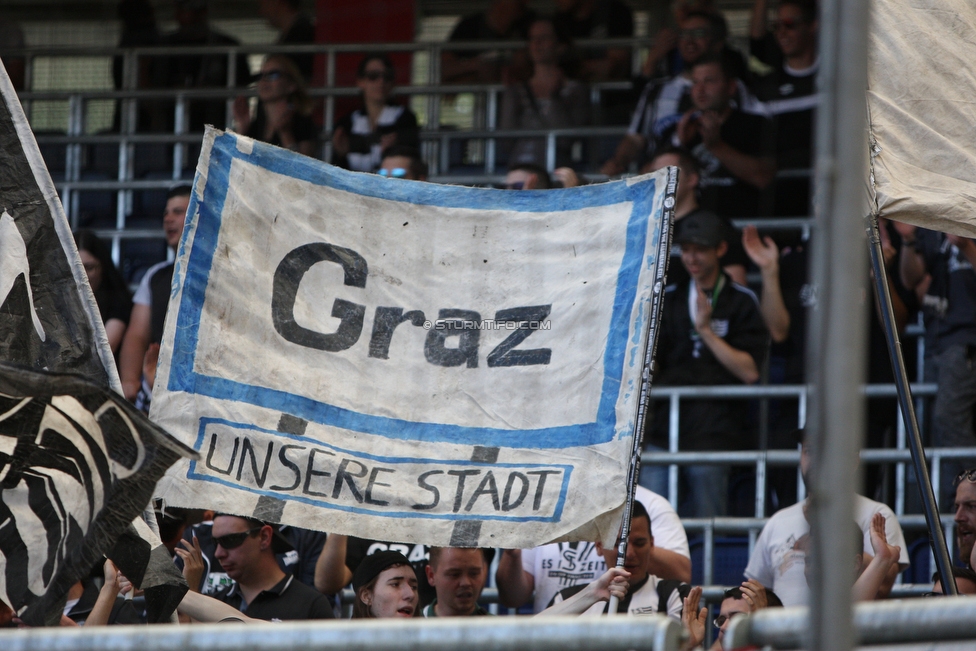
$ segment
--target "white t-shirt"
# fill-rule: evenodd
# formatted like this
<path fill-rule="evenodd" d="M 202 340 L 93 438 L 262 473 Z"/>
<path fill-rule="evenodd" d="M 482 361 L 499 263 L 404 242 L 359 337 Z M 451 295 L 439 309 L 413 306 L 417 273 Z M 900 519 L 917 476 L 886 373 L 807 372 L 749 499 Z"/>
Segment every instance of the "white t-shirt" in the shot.
<path fill-rule="evenodd" d="M 533 610 L 537 613 L 546 608 L 558 591 L 575 585 L 590 583 L 607 570 L 605 561 L 592 542 L 565 542 L 546 545 L 532 549 L 522 551 L 522 568 L 533 576 L 535 587 Z M 690 558 L 690 553 L 686 533 L 676 513 L 667 500 L 643 487 L 638 486 L 636 496 L 648 512 L 651 520 L 651 529 L 655 545 Z"/>
<path fill-rule="evenodd" d="M 747 577 L 758 581 L 775 592 L 786 606 L 808 605 L 809 589 L 805 576 L 805 561 L 809 543 L 809 524 L 803 514 L 803 502 L 778 511 L 770 518 L 760 535 L 745 571 Z M 873 555 L 873 550 L 870 540 L 870 528 L 873 515 L 879 512 L 884 515 L 886 522 L 886 534 L 889 544 L 901 546 L 899 563 L 905 566 L 909 564 L 907 548 L 902 530 L 892 510 L 883 504 L 855 494 L 854 519 L 864 533 L 864 552 Z"/>
<path fill-rule="evenodd" d="M 156 264 L 149 268 L 143 276 L 137 289 L 133 297 L 133 303 L 137 305 L 142 305 L 151 306 L 152 300 L 152 293 L 150 283 L 153 276 L 161 269 L 172 263 L 169 261 L 165 261 Z"/>
<path fill-rule="evenodd" d="M 658 588 L 661 579 L 655 576 L 650 575 L 644 585 L 631 595 L 627 610 L 627 615 L 639 615 L 659 613 L 660 594 Z M 667 596 L 666 615 L 681 621 L 683 606 L 683 597 L 676 586 Z M 608 602 L 597 602 L 585 611 L 581 615 L 602 615 L 607 611 Z M 554 604 L 563 602 L 563 595 L 557 592 L 552 600 Z"/>

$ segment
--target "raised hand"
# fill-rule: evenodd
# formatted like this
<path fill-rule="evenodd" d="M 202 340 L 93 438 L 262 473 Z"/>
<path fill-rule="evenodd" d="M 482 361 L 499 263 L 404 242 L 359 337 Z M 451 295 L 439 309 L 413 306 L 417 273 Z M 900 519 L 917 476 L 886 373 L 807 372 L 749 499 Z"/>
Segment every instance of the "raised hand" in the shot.
<path fill-rule="evenodd" d="M 743 247 L 753 262 L 763 271 L 778 270 L 779 254 L 779 250 L 772 238 L 768 236 L 760 240 L 757 229 L 754 225 L 750 225 L 743 228 L 742 241 Z"/>
<path fill-rule="evenodd" d="M 740 589 L 744 599 L 749 605 L 752 612 L 768 607 L 765 587 L 760 583 L 752 578 L 741 584 Z"/>
<path fill-rule="evenodd" d="M 682 649 L 693 649 L 701 645 L 704 641 L 708 615 L 708 608 L 700 608 L 702 590 L 701 586 L 695 586 L 683 600 L 682 623 L 689 634 L 689 639 Z"/>

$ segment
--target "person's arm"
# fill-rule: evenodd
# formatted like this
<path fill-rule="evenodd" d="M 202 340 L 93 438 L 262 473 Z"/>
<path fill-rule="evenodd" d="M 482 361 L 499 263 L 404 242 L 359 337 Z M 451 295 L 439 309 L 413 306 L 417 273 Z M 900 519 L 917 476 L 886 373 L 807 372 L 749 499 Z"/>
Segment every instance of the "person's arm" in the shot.
<path fill-rule="evenodd" d="M 110 318 L 105 324 L 105 329 L 110 348 L 113 354 L 117 354 L 121 345 L 126 329 L 126 323 L 120 319 L 114 318 Z"/>
<path fill-rule="evenodd" d="M 760 305 L 760 311 L 773 341 L 779 343 L 785 341 L 789 333 L 790 317 L 784 302 L 779 277 L 779 251 L 774 241 L 768 236 L 760 240 L 756 227 L 750 225 L 743 228 L 742 243 L 745 251 L 760 270 L 762 278 L 762 291 Z"/>
<path fill-rule="evenodd" d="M 749 37 L 753 40 L 759 40 L 765 38 L 767 31 L 767 5 L 766 0 L 754 0 L 750 18 L 749 31 Z"/>
<path fill-rule="evenodd" d="M 314 582 L 315 588 L 325 594 L 336 594 L 352 581 L 352 573 L 345 564 L 348 545 L 348 536 L 336 534 L 328 534 L 321 553 L 315 565 Z"/>
<path fill-rule="evenodd" d="M 914 291 L 924 278 L 927 272 L 924 257 L 916 250 L 916 241 L 919 233 L 914 225 L 893 221 L 895 229 L 901 237 L 901 253 L 899 265 L 899 271 L 902 283 L 909 291 Z"/>
<path fill-rule="evenodd" d="M 734 348 L 712 330 L 711 325 L 712 308 L 700 287 L 696 286 L 697 294 L 697 311 L 695 327 L 702 341 L 709 349 L 720 363 L 730 372 L 746 384 L 751 384 L 759 381 L 759 373 L 755 361 L 748 352 Z"/>
<path fill-rule="evenodd" d="M 188 591 L 177 608 L 179 613 L 186 615 L 199 622 L 208 623 L 220 622 L 227 619 L 232 619 L 247 623 L 262 623 L 263 620 L 254 619 L 247 616 L 235 608 L 223 602 L 198 592 Z"/>
<path fill-rule="evenodd" d="M 605 163 L 601 169 L 601 173 L 611 176 L 615 176 L 621 174 L 627 170 L 631 162 L 637 158 L 638 154 L 642 151 L 646 144 L 645 138 L 637 133 L 627 133 L 618 145 L 616 152 L 612 158 Z"/>
<path fill-rule="evenodd" d="M 871 543 L 875 553 L 853 586 L 852 597 L 854 601 L 867 601 L 874 600 L 882 596 L 882 590 L 892 570 L 897 573 L 900 547 L 888 545 L 885 530 L 885 518 L 883 514 L 877 512 L 872 519 L 870 531 Z"/>
<path fill-rule="evenodd" d="M 698 120 L 698 129 L 701 135 L 703 144 L 732 174 L 741 180 L 760 189 L 764 189 L 774 181 L 776 169 L 774 159 L 766 156 L 753 156 L 734 149 L 721 138 L 722 121 L 716 111 L 704 111 Z M 682 136 L 682 142 L 686 144 L 686 139 Z"/>
<path fill-rule="evenodd" d="M 528 602 L 532 597 L 534 590 L 534 576 L 523 569 L 521 549 L 504 549 L 499 560 L 495 578 L 498 589 L 500 603 L 511 608 L 516 608 Z"/>
<path fill-rule="evenodd" d="M 648 564 L 648 572 L 662 579 L 674 579 L 690 584 L 692 572 L 691 559 L 678 553 L 655 545 L 650 556 Z"/>
<path fill-rule="evenodd" d="M 111 560 L 106 559 L 103 565 L 104 582 L 94 605 L 86 621 L 84 626 L 99 626 L 108 625 L 113 606 L 121 588 L 119 572 Z"/>
<path fill-rule="evenodd" d="M 119 371 L 124 397 L 129 400 L 134 400 L 141 386 L 143 364 L 151 335 L 151 309 L 149 305 L 135 304 L 132 309 L 129 326 L 126 330 L 119 355 Z"/>
<path fill-rule="evenodd" d="M 602 601 L 609 601 L 612 595 L 622 600 L 627 594 L 629 573 L 621 568 L 614 567 L 607 570 L 602 576 L 568 599 L 557 603 L 536 614 L 537 617 L 582 614 L 595 604 Z"/>
<path fill-rule="evenodd" d="M 653 77 L 661 60 L 665 58 L 669 52 L 677 46 L 678 42 L 678 33 L 672 28 L 666 27 L 661 29 L 655 37 L 652 45 L 645 60 L 642 65 L 641 72 L 643 76 L 648 78 Z"/>

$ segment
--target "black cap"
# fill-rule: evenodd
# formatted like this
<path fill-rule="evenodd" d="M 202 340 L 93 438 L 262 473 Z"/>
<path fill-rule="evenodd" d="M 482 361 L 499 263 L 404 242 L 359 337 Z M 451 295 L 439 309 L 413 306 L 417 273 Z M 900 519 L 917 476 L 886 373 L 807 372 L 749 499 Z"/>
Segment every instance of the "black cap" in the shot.
<path fill-rule="evenodd" d="M 352 583 L 354 592 L 358 593 L 359 589 L 370 582 L 384 570 L 392 566 L 401 565 L 410 565 L 409 561 L 401 552 L 386 550 L 384 551 L 379 551 L 364 558 L 354 572 L 352 579 Z"/>
<path fill-rule="evenodd" d="M 724 222 L 714 213 L 704 211 L 700 211 L 687 216 L 677 221 L 675 226 L 674 241 L 678 244 L 692 243 L 713 248 L 718 247 L 721 243 L 726 241 L 726 231 Z"/>

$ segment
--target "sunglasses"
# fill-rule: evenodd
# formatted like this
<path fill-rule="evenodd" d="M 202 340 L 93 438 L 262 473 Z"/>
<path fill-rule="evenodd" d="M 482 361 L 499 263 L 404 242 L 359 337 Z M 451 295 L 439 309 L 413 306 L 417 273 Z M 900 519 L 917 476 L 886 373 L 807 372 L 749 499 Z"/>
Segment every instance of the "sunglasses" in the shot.
<path fill-rule="evenodd" d="M 395 74 L 391 72 L 369 71 L 364 74 L 362 78 L 371 81 L 376 81 L 381 80 L 392 82 L 395 78 Z"/>
<path fill-rule="evenodd" d="M 262 72 L 256 75 L 256 79 L 260 80 L 277 81 L 286 77 L 287 77 L 286 73 L 279 70 L 271 70 L 266 72 Z"/>
<path fill-rule="evenodd" d="M 246 531 L 237 533 L 227 534 L 223 536 L 213 538 L 214 543 L 222 547 L 226 550 L 231 550 L 241 546 L 248 537 L 255 533 L 260 531 L 263 527 L 263 526 L 254 527 Z"/>
<path fill-rule="evenodd" d="M 701 27 L 703 28 L 697 28 L 681 30 L 680 34 L 680 38 L 699 39 L 709 38 L 711 35 L 711 30 L 708 28 Z"/>
<path fill-rule="evenodd" d="M 388 178 L 405 178 L 408 174 L 408 170 L 404 168 L 394 168 L 392 169 L 382 169 L 378 170 L 378 175 Z"/>
<path fill-rule="evenodd" d="M 953 487 L 957 487 L 964 479 L 972 483 L 976 483 L 976 468 L 972 468 L 974 469 L 965 470 L 961 472 L 957 475 L 953 481 Z"/>
<path fill-rule="evenodd" d="M 731 620 L 734 616 L 739 615 L 744 613 L 735 612 L 728 615 L 720 615 L 713 620 L 713 625 L 717 628 L 721 628 L 727 621 Z"/>
<path fill-rule="evenodd" d="M 773 25 L 773 31 L 779 31 L 780 29 L 789 30 L 793 30 L 797 29 L 800 25 L 804 24 L 805 21 L 794 19 L 786 19 L 777 21 Z"/>
<path fill-rule="evenodd" d="M 495 189 L 506 190 L 520 190 L 524 189 L 524 182 L 513 182 L 515 183 L 501 184 L 496 184 L 493 186 Z"/>

